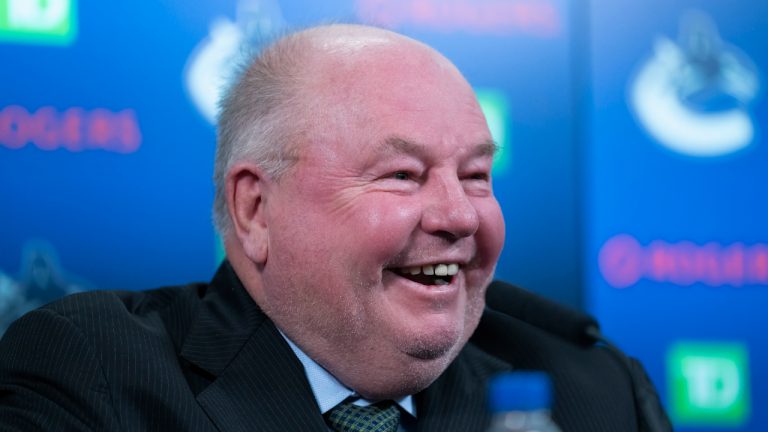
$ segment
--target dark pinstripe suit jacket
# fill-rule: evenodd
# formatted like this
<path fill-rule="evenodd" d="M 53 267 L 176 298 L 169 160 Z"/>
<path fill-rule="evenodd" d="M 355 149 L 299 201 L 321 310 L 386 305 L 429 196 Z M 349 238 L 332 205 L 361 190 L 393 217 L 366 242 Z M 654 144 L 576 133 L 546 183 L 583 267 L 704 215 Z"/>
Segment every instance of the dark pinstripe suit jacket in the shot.
<path fill-rule="evenodd" d="M 0 343 L 0 425 L 3 430 L 192 431 L 324 431 L 325 426 L 300 363 L 271 322 L 249 297 L 229 265 L 224 263 L 210 284 L 199 284 L 141 292 L 93 292 L 71 296 L 30 313 L 14 323 Z M 599 348 L 582 348 L 489 308 L 472 340 L 439 379 L 416 397 L 419 431 L 484 431 L 490 419 L 486 409 L 485 386 L 490 375 L 513 368 L 545 369 L 553 375 L 556 389 L 554 415 L 565 431 L 634 431 L 637 423 L 628 377 L 622 367 Z"/>

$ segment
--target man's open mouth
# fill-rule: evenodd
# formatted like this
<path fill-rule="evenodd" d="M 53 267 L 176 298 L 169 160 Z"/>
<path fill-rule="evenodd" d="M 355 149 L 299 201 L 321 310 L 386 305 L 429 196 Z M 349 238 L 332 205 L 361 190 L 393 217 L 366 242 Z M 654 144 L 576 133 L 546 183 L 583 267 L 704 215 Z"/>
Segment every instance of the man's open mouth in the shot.
<path fill-rule="evenodd" d="M 394 272 L 403 277 L 410 280 L 423 285 L 449 285 L 459 270 L 459 264 L 453 263 L 448 263 L 444 264 L 440 264 L 408 267 L 393 269 Z"/>

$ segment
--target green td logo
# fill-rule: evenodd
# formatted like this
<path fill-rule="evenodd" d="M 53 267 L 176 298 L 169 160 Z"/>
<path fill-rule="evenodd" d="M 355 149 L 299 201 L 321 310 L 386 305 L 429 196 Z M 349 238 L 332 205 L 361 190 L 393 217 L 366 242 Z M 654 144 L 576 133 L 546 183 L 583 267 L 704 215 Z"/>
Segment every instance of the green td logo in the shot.
<path fill-rule="evenodd" d="M 25 43 L 65 45 L 70 43 L 74 40 L 77 25 L 76 14 L 76 0 L 0 0 L 0 41 L 5 41 Z"/>
<path fill-rule="evenodd" d="M 670 413 L 677 425 L 738 426 L 742 424 L 748 419 L 750 409 L 748 359 L 747 350 L 744 345 L 736 343 L 678 343 L 670 349 L 667 359 L 670 395 Z"/>

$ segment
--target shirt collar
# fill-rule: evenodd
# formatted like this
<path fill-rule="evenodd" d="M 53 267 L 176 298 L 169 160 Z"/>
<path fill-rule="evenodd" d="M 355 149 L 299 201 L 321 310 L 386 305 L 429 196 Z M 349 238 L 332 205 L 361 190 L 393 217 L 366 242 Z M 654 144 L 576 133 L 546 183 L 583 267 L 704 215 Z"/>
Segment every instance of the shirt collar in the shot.
<path fill-rule="evenodd" d="M 308 356 L 284 334 L 280 332 L 302 364 L 314 395 L 322 414 L 324 414 L 349 397 L 358 398 L 353 404 L 365 406 L 378 402 L 363 399 L 354 391 L 345 386 L 332 375 Z M 408 395 L 404 397 L 394 401 L 406 412 L 415 417 L 416 415 L 414 403 L 412 395 Z"/>

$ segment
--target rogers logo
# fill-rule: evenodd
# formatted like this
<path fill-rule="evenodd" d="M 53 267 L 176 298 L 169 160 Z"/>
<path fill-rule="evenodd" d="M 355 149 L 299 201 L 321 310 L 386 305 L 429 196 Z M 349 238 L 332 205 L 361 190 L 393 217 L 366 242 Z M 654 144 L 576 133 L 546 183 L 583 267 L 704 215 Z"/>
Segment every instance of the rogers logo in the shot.
<path fill-rule="evenodd" d="M 642 279 L 662 283 L 670 283 L 683 286 L 701 283 L 711 286 L 741 286 L 749 284 L 768 285 L 768 244 L 755 244 L 750 246 L 740 243 L 725 245 L 713 242 L 702 245 L 698 245 L 688 241 L 673 243 L 657 240 L 643 247 L 632 235 L 620 234 L 607 240 L 599 252 L 598 263 L 603 278 L 614 288 L 628 288 Z"/>
<path fill-rule="evenodd" d="M 88 110 L 78 107 L 69 108 L 61 112 L 50 106 L 41 107 L 34 112 L 29 112 L 26 108 L 16 105 L 9 105 L 0 110 L 0 146 L 12 149 L 18 149 L 31 144 L 42 150 L 50 151 L 60 149 L 76 152 L 98 149 L 118 153 L 133 153 L 139 149 L 141 142 L 141 134 L 134 110 L 130 109 L 114 112 L 101 108 Z"/>

